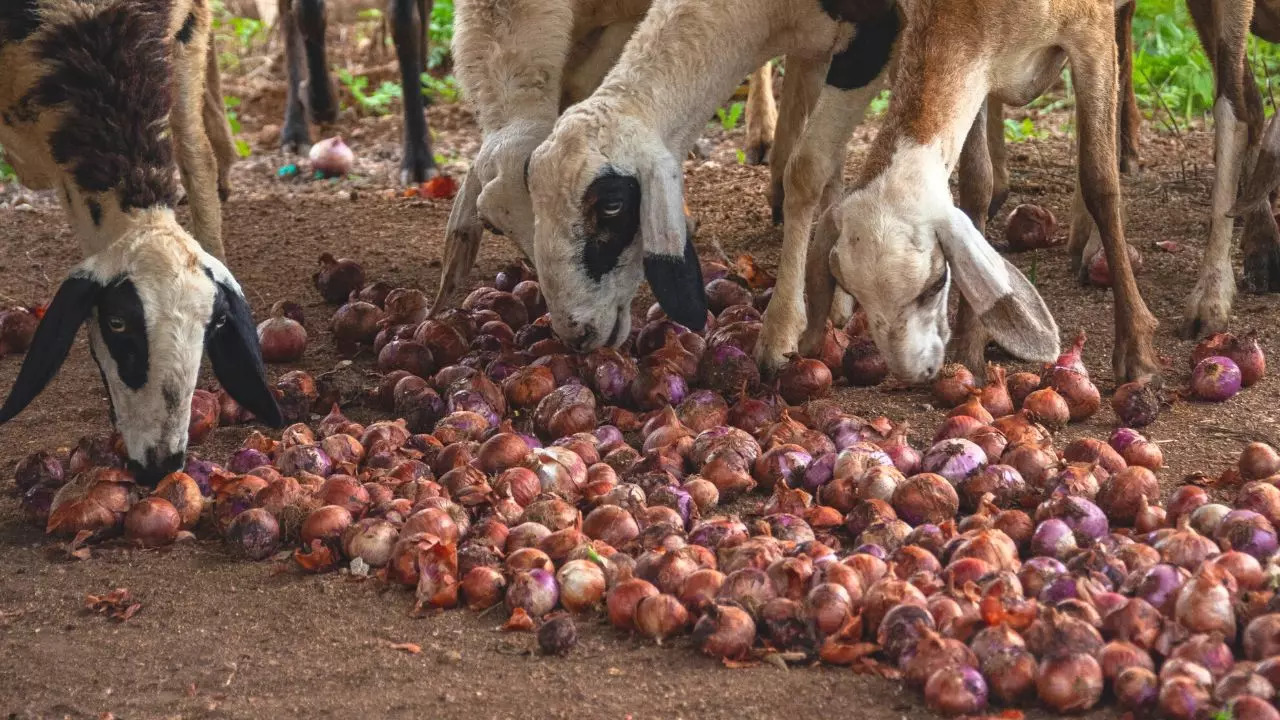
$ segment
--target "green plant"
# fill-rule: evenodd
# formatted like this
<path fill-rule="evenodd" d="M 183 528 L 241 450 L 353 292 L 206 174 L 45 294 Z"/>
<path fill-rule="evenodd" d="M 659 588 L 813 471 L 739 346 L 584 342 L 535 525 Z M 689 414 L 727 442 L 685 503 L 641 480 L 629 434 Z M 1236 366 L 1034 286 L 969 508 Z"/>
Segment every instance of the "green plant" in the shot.
<path fill-rule="evenodd" d="M 747 160 L 746 153 L 741 148 L 736 151 L 736 158 L 739 165 L 746 165 Z"/>
<path fill-rule="evenodd" d="M 8 182 L 16 180 L 16 175 L 11 165 L 5 162 L 3 148 L 0 146 L 0 182 Z"/>
<path fill-rule="evenodd" d="M 233 136 L 237 136 L 241 134 L 242 130 L 242 125 L 239 119 L 237 109 L 241 104 L 240 98 L 233 96 L 224 96 L 224 106 L 226 109 L 226 116 Z M 235 137 L 234 140 L 235 149 L 239 157 L 246 158 L 253 154 L 251 148 L 247 142 L 239 137 Z"/>
<path fill-rule="evenodd" d="M 352 96 L 356 102 L 358 111 L 362 114 L 380 116 L 390 114 L 393 102 L 402 99 L 402 89 L 399 84 L 391 81 L 383 81 L 373 92 L 368 90 L 369 78 L 365 76 L 355 76 L 349 71 L 341 68 L 338 72 L 339 80 Z"/>
<path fill-rule="evenodd" d="M 427 73 L 422 73 L 421 81 L 424 94 L 431 98 L 435 98 L 450 103 L 457 101 L 460 91 L 456 78 L 452 75 L 447 75 L 443 79 L 437 78 Z"/>
<path fill-rule="evenodd" d="M 720 122 L 723 129 L 727 132 L 733 131 L 738 125 L 742 117 L 745 107 L 744 102 L 735 102 L 726 108 L 722 107 L 716 110 L 716 115 Z"/>
<path fill-rule="evenodd" d="M 1041 139 L 1047 136 L 1047 132 L 1037 126 L 1033 118 L 1027 117 L 1019 121 L 1008 118 L 1004 118 L 1004 132 L 1006 141 L 1013 143 L 1025 142 L 1034 139 Z"/>
<path fill-rule="evenodd" d="M 428 57 L 428 68 L 433 69 L 441 66 L 449 56 L 453 35 L 454 5 L 453 0 L 435 0 L 432 10 L 428 31 L 429 52 Z"/>

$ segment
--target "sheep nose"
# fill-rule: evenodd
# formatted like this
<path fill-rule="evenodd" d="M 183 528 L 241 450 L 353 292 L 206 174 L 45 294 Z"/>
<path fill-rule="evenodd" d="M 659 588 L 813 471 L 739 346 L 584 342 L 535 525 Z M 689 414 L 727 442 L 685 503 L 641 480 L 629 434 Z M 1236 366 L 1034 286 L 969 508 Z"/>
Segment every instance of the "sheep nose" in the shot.
<path fill-rule="evenodd" d="M 145 465 L 134 460 L 129 460 L 127 464 L 129 470 L 133 473 L 138 484 L 147 487 L 154 487 L 166 476 L 181 469 L 185 463 L 185 453 L 179 452 L 158 459 L 156 451 L 148 451 L 147 456 L 147 461 Z"/>
<path fill-rule="evenodd" d="M 594 348 L 594 342 L 598 336 L 598 332 L 595 325 L 591 323 L 582 323 L 572 322 L 571 326 L 573 333 L 572 337 L 568 338 L 566 342 L 571 348 L 577 352 L 585 352 Z"/>

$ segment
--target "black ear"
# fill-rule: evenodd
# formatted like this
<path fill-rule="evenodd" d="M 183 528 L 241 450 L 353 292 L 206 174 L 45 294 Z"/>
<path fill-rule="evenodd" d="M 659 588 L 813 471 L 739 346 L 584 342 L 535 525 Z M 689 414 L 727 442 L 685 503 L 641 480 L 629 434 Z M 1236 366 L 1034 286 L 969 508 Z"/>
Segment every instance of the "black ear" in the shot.
<path fill-rule="evenodd" d="M 223 283 L 217 283 L 219 291 L 211 322 L 206 333 L 205 346 L 215 375 L 222 386 L 235 401 L 253 413 L 258 420 L 269 426 L 278 428 L 284 425 L 283 415 L 267 382 L 255 326 L 247 303 L 237 290 Z"/>
<path fill-rule="evenodd" d="M 67 355 L 80 327 L 88 317 L 103 286 L 96 281 L 85 276 L 73 274 L 61 284 L 37 328 L 12 390 L 0 411 L 0 423 L 6 422 L 21 412 L 47 385 L 56 374 Z"/>
<path fill-rule="evenodd" d="M 693 245 L 691 237 L 687 232 L 683 257 L 646 252 L 644 261 L 645 275 L 655 296 L 663 310 L 672 320 L 695 331 L 702 331 L 705 326 L 708 307 L 700 262 Z"/>

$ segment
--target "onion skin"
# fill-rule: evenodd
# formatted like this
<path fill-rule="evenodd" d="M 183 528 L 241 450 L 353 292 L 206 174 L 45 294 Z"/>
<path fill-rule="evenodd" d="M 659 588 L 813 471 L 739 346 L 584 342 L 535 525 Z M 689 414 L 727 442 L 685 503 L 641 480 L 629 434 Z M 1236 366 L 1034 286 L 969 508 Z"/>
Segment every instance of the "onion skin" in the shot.
<path fill-rule="evenodd" d="M 695 644 L 703 653 L 712 657 L 732 659 L 743 659 L 749 655 L 756 633 L 756 625 L 750 614 L 736 605 L 719 603 L 708 605 L 702 616 L 695 624 L 692 637 Z"/>
<path fill-rule="evenodd" d="M 972 666 L 952 666 L 937 671 L 926 682 L 924 690 L 927 706 L 933 711 L 947 716 L 966 715 L 982 711 L 987 705 L 988 692 L 987 685 L 981 674 Z"/>
<path fill-rule="evenodd" d="M 655 586 L 644 580 L 637 578 L 633 578 L 621 582 L 614 586 L 609 592 L 606 600 L 607 612 L 610 622 L 616 628 L 627 631 L 636 630 L 635 619 L 636 607 L 642 599 L 659 595 L 659 591 Z"/>
<path fill-rule="evenodd" d="M 1243 385 L 1239 367 L 1229 358 L 1219 356 L 1207 357 L 1198 363 L 1192 372 L 1191 387 L 1193 396 L 1198 399 L 1211 402 L 1222 402 L 1237 394 Z"/>
<path fill-rule="evenodd" d="M 177 510 L 165 499 L 157 497 L 148 497 L 139 501 L 125 514 L 124 521 L 125 538 L 138 543 L 144 547 L 159 547 L 173 542 L 181 526 L 181 519 Z"/>
<path fill-rule="evenodd" d="M 1157 699 L 1159 691 L 1159 681 L 1155 673 L 1148 669 L 1140 667 L 1131 667 L 1118 674 L 1113 683 L 1113 691 L 1121 708 L 1133 711 L 1138 711 L 1152 707 Z"/>
<path fill-rule="evenodd" d="M 948 409 L 953 408 L 970 398 L 976 386 L 976 382 L 972 374 L 965 366 L 955 363 L 948 363 L 943 366 L 933 384 L 933 395 L 939 406 Z"/>
<path fill-rule="evenodd" d="M 636 604 L 634 623 L 636 628 L 642 634 L 661 644 L 663 640 L 683 630 L 689 621 L 688 612 L 674 595 L 661 594 L 645 597 Z"/>

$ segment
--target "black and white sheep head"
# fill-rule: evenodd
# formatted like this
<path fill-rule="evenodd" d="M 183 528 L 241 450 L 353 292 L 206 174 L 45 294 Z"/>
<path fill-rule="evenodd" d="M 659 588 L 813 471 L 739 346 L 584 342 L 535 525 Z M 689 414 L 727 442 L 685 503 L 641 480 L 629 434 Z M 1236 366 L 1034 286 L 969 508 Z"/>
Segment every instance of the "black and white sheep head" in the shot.
<path fill-rule="evenodd" d="M 556 333 L 572 348 L 580 352 L 625 341 L 630 332 L 632 302 L 642 277 L 648 280 L 661 308 L 675 321 L 698 331 L 705 325 L 707 306 L 701 271 L 684 208 L 681 164 L 659 140 L 640 128 L 614 128 L 606 135 L 590 118 L 574 117 L 571 111 L 558 122 L 553 135 L 534 152 L 529 168 L 529 187 L 534 213 L 534 260 Z"/>
<path fill-rule="evenodd" d="M 830 211 L 839 236 L 828 258 L 831 273 L 842 288 L 856 298 L 867 314 L 871 334 L 892 373 L 909 382 L 929 381 L 941 368 L 951 333 L 948 318 L 948 294 L 953 282 L 995 341 L 1015 356 L 1031 361 L 1051 362 L 1059 353 L 1058 327 L 1034 286 L 1012 265 L 994 250 L 965 214 L 952 205 L 942 163 L 911 160 L 899 163 L 895 157 L 894 168 L 853 193 Z"/>
<path fill-rule="evenodd" d="M 162 476 L 184 466 L 191 403 L 203 352 L 207 351 L 219 382 L 234 399 L 270 426 L 282 426 L 281 413 L 267 384 L 253 319 L 238 283 L 222 263 L 201 249 L 184 231 L 178 242 L 170 229 L 148 229 L 119 240 L 74 268 L 56 293 L 38 327 L 11 393 L 0 411 L 0 423 L 17 415 L 40 393 L 61 367 L 81 324 L 87 324 L 91 350 L 109 394 L 112 418 L 127 450 L 129 466 L 139 482 L 153 486 Z"/>

